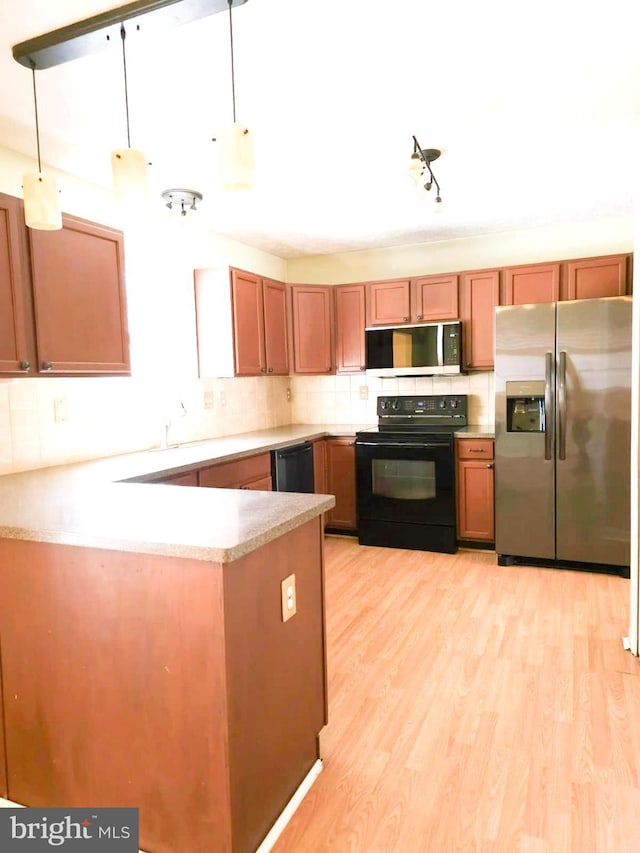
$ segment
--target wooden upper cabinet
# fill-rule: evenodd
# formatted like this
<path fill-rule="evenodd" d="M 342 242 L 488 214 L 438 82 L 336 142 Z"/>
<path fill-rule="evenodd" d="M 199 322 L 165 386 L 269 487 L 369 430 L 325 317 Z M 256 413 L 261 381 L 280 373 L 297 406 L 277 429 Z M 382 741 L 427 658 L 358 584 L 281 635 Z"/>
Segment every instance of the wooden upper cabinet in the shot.
<path fill-rule="evenodd" d="M 289 371 L 287 337 L 286 288 L 284 283 L 262 278 L 254 274 L 232 268 L 230 272 L 234 349 L 234 373 L 238 376 L 269 374 L 287 375 Z"/>
<path fill-rule="evenodd" d="M 327 374 L 333 371 L 332 345 L 333 299 L 333 287 L 318 285 L 291 285 L 291 294 L 293 338 L 293 356 L 294 372 L 304 374 Z"/>
<path fill-rule="evenodd" d="M 540 264 L 514 267 L 505 269 L 504 274 L 505 289 L 504 304 L 511 305 L 547 302 L 557 301 L 560 297 L 560 263 Z"/>
<path fill-rule="evenodd" d="M 254 375 L 266 372 L 264 349 L 264 331 L 262 281 L 260 277 L 233 268 L 230 272 L 231 284 L 234 343 L 234 363 L 236 376 Z"/>
<path fill-rule="evenodd" d="M 122 232 L 63 214 L 63 229 L 55 231 L 29 230 L 38 368 L 40 372 L 60 375 L 129 374 L 130 368 L 124 282 L 124 243 Z"/>
<path fill-rule="evenodd" d="M 359 372 L 365 370 L 365 284 L 341 285 L 334 288 L 335 296 L 336 338 L 336 373 L 346 373 Z"/>
<path fill-rule="evenodd" d="M 264 327 L 265 359 L 267 373 L 275 375 L 287 375 L 289 371 L 289 366 L 287 332 L 287 303 L 286 284 L 268 279 L 264 279 L 262 284 L 263 292 Z"/>
<path fill-rule="evenodd" d="M 564 298 L 570 300 L 625 295 L 628 291 L 628 279 L 629 255 L 616 255 L 618 256 L 600 257 L 566 262 L 566 294 Z"/>
<path fill-rule="evenodd" d="M 373 282 L 366 285 L 366 326 L 379 325 L 394 325 L 411 322 L 411 281 L 407 279 L 378 282 Z"/>
<path fill-rule="evenodd" d="M 36 369 L 31 299 L 31 287 L 22 201 L 14 197 L 0 194 L 0 373 L 28 375 L 30 371 Z"/>
<path fill-rule="evenodd" d="M 458 307 L 458 275 L 453 275 L 424 277 L 413 280 L 411 284 L 411 319 L 416 322 L 428 322 L 446 320 L 457 320 L 459 316 Z"/>
<path fill-rule="evenodd" d="M 494 364 L 495 332 L 495 308 L 499 303 L 500 274 L 498 269 L 464 273 L 462 277 L 462 315 L 464 334 L 463 356 L 465 368 L 492 369 Z"/>

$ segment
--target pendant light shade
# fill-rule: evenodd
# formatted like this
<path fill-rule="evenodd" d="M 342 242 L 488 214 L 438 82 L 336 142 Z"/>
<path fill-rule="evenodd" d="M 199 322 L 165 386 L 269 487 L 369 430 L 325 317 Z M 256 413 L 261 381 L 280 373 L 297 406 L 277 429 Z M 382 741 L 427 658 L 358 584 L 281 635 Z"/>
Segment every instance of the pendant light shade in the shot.
<path fill-rule="evenodd" d="M 43 174 L 41 161 L 35 69 L 32 65 L 32 74 L 35 116 L 38 171 L 23 175 L 23 191 L 25 222 L 28 227 L 40 230 L 58 230 L 62 228 L 62 220 L 56 178 L 52 175 Z"/>
<path fill-rule="evenodd" d="M 111 158 L 114 192 L 117 201 L 127 208 L 133 208 L 144 205 L 147 201 L 149 196 L 148 187 L 147 162 L 144 152 L 131 148 L 131 144 L 128 91 L 126 53 L 125 43 L 126 35 L 124 24 L 121 24 L 120 30 L 122 50 L 127 140 L 128 147 L 112 150 Z"/>
<path fill-rule="evenodd" d="M 114 191 L 117 201 L 124 204 L 133 204 L 145 201 L 148 197 L 148 178 L 146 157 L 142 151 L 130 148 L 112 150 L 111 161 Z"/>
<path fill-rule="evenodd" d="M 255 176 L 252 134 L 246 126 L 240 125 L 236 121 L 234 46 L 232 11 L 233 0 L 227 0 L 229 13 L 230 54 L 231 66 L 232 104 L 233 123 L 221 129 L 216 138 L 218 145 L 219 167 L 221 189 L 233 191 L 251 189 L 255 181 Z"/>
<path fill-rule="evenodd" d="M 246 127 L 237 123 L 233 123 L 222 129 L 218 136 L 221 188 L 229 191 L 250 189 L 254 186 L 255 177 L 252 135 Z"/>
<path fill-rule="evenodd" d="M 41 230 L 58 230 L 62 228 L 62 219 L 59 204 L 57 182 L 54 176 L 37 172 L 24 174 L 22 179 L 23 185 L 24 211 L 26 225 L 31 228 Z"/>

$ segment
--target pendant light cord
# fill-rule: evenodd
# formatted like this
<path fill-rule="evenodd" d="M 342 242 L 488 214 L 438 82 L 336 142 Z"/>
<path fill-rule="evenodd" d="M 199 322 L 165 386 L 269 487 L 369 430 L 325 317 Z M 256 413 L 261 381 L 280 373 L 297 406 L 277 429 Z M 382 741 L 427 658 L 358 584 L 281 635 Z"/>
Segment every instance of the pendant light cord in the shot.
<path fill-rule="evenodd" d="M 40 176 L 42 172 L 41 165 L 40 143 L 39 136 L 39 124 L 38 117 L 37 96 L 36 85 L 35 64 L 32 64 L 33 93 L 34 95 L 35 119 L 37 148 L 38 170 Z"/>
<path fill-rule="evenodd" d="M 121 36 L 124 78 L 125 101 L 127 136 L 128 149 L 131 149 L 130 130 L 129 109 L 128 92 L 127 75 L 126 54 L 125 45 L 126 33 L 124 24 L 121 24 L 120 34 Z"/>
<path fill-rule="evenodd" d="M 228 0 L 229 14 L 230 45 L 231 55 L 231 67 L 232 89 L 233 119 L 234 125 L 236 122 L 235 88 L 234 60 L 233 37 L 232 12 L 232 6 L 233 0 Z"/>

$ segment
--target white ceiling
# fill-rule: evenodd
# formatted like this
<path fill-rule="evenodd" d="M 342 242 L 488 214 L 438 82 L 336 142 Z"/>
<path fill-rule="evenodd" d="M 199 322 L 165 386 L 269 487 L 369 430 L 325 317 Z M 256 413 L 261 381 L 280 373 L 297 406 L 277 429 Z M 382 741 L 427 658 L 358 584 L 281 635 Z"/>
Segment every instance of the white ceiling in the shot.
<path fill-rule="evenodd" d="M 216 231 L 285 258 L 431 241 L 552 224 L 631 214 L 635 170 L 640 150 L 640 2 L 634 0 L 406 0 L 250 0 L 233 11 L 237 118 L 254 132 L 257 173 L 256 190 L 234 195 L 217 190 L 215 130 L 232 119 L 228 19 L 225 12 L 160 33 L 144 33 L 127 39 L 132 146 L 143 149 L 151 162 L 154 197 L 168 187 L 190 187 L 205 194 L 197 215 Z M 121 47 L 37 73 L 43 161 L 98 184 L 110 185 L 109 150 L 126 145 Z M 0 144 L 35 156 L 35 139 L 31 73 L 12 59 L 11 47 L 19 42 L 118 5 L 104 0 L 2 0 L 0 7 Z M 414 133 L 423 147 L 443 150 L 433 169 L 442 189 L 443 212 L 434 213 L 433 191 L 420 197 L 406 174 Z"/>

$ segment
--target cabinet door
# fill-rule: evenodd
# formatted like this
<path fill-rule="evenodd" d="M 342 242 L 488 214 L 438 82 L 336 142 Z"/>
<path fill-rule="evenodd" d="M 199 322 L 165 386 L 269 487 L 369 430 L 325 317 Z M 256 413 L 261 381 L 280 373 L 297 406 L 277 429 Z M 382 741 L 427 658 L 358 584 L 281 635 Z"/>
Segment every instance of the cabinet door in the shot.
<path fill-rule="evenodd" d="M 457 462 L 458 510 L 458 539 L 463 540 L 494 541 L 494 477 L 493 462 L 477 460 L 462 460 Z"/>
<path fill-rule="evenodd" d="M 492 369 L 494 364 L 494 344 L 495 308 L 499 303 L 499 270 L 464 273 L 462 280 L 462 315 L 464 330 L 464 362 L 466 368 Z"/>
<path fill-rule="evenodd" d="M 323 438 L 313 442 L 312 448 L 313 448 L 314 487 L 315 494 L 327 494 L 326 452 L 326 442 Z"/>
<path fill-rule="evenodd" d="M 373 282 L 366 285 L 366 307 L 367 325 L 394 325 L 409 322 L 411 318 L 410 302 L 411 294 L 411 282 L 407 280 L 394 280 L 396 281 Z"/>
<path fill-rule="evenodd" d="M 326 442 L 327 458 L 327 486 L 328 494 L 333 494 L 336 499 L 336 506 L 327 512 L 327 527 L 331 528 L 351 530 L 356 530 L 355 454 L 354 437 L 328 438 Z"/>
<path fill-rule="evenodd" d="M 509 268 L 505 269 L 505 297 L 504 304 L 509 305 L 524 304 L 557 301 L 560 297 L 559 283 L 560 279 L 560 264 L 537 264 L 537 265 Z"/>
<path fill-rule="evenodd" d="M 264 352 L 264 318 L 262 280 L 255 275 L 231 268 L 231 288 L 234 347 L 234 368 L 236 376 L 259 375 L 266 372 Z"/>
<path fill-rule="evenodd" d="M 264 319 L 265 363 L 268 374 L 279 375 L 289 375 L 289 366 L 287 336 L 287 310 L 286 287 L 285 283 L 265 279 L 262 284 Z"/>
<path fill-rule="evenodd" d="M 2 667 L 1 648 L 0 651 L 0 797 L 7 799 L 8 795 L 7 775 L 6 774 L 7 769 L 5 747 L 6 742 L 5 733 L 4 710 L 4 694 L 2 680 Z"/>
<path fill-rule="evenodd" d="M 272 491 L 272 479 L 270 475 L 259 479 L 253 480 L 240 486 L 241 489 L 250 490 L 255 490 Z"/>
<path fill-rule="evenodd" d="M 34 368 L 33 320 L 30 294 L 31 288 L 28 260 L 26 254 L 26 227 L 24 223 L 22 204 L 19 199 L 0 193 L 0 373 L 27 374 Z"/>
<path fill-rule="evenodd" d="M 160 480 L 155 482 L 159 484 L 166 484 L 184 486 L 189 486 L 198 487 L 198 472 L 196 470 L 180 474 L 170 475 Z"/>
<path fill-rule="evenodd" d="M 128 374 L 130 370 L 124 282 L 124 243 L 122 233 L 106 227 L 63 215 L 63 229 L 58 231 L 29 230 L 32 265 L 32 275 L 39 370 L 55 374 Z"/>
<path fill-rule="evenodd" d="M 332 298 L 332 288 L 327 286 L 293 285 L 291 289 L 293 330 L 294 372 L 304 374 L 323 374 L 331 373 L 333 369 L 332 348 L 332 312 L 331 308 Z"/>
<path fill-rule="evenodd" d="M 446 276 L 432 276 L 419 278 L 412 282 L 412 294 L 411 303 L 413 320 L 419 322 L 427 322 L 443 320 L 458 320 L 458 275 L 448 275 Z"/>
<path fill-rule="evenodd" d="M 570 300 L 625 295 L 627 291 L 627 273 L 628 259 L 626 255 L 620 255 L 567 262 L 566 266 L 567 272 L 567 291 L 566 298 Z"/>
<path fill-rule="evenodd" d="M 341 285 L 334 288 L 335 294 L 336 322 L 336 369 L 338 373 L 359 372 L 365 370 L 365 285 Z"/>

